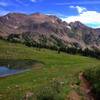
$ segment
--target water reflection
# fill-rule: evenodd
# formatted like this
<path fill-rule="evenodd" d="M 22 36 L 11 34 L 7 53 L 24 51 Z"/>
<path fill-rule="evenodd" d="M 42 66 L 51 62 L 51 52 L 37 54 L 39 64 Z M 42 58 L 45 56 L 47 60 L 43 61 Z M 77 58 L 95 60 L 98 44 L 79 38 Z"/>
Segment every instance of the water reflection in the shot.
<path fill-rule="evenodd" d="M 11 69 L 5 66 L 0 66 L 0 77 L 3 77 L 16 74 L 21 73 L 25 71 L 27 70 L 25 70 L 13 69 Z"/>

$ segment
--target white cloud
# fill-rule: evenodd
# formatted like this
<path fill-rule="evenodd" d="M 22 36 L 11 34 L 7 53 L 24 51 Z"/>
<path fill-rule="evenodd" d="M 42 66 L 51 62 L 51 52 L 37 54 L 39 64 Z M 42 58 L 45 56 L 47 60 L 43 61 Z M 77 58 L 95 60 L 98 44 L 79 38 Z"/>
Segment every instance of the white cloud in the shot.
<path fill-rule="evenodd" d="M 24 0 L 15 0 L 22 5 L 27 6 L 29 5 L 27 4 L 26 3 L 25 5 Z M 34 3 L 38 1 L 39 0 L 26 0 L 33 3 Z"/>
<path fill-rule="evenodd" d="M 69 6 L 70 8 L 77 9 L 77 10 L 79 14 L 85 11 L 87 11 L 87 9 L 83 7 L 77 6 Z"/>
<path fill-rule="evenodd" d="M 95 11 L 87 11 L 85 12 L 84 12 L 76 16 L 71 16 L 64 19 L 65 20 L 68 22 L 80 21 L 84 23 L 95 22 L 100 22 L 100 13 Z"/>
<path fill-rule="evenodd" d="M 7 6 L 8 4 L 4 2 L 0 2 L 0 6 Z"/>
<path fill-rule="evenodd" d="M 37 2 L 37 0 L 29 0 L 32 2 Z"/>
<path fill-rule="evenodd" d="M 69 6 L 71 8 L 75 8 L 75 6 L 71 6 L 73 5 Z"/>
<path fill-rule="evenodd" d="M 5 10 L 0 10 L 0 16 L 6 15 L 6 14 L 10 12 Z"/>
<path fill-rule="evenodd" d="M 74 6 L 69 8 L 73 8 L 73 7 L 76 8 L 79 13 L 79 15 L 66 17 L 67 18 L 61 18 L 65 21 L 68 22 L 72 22 L 79 21 L 89 26 L 96 28 L 96 27 L 100 27 L 100 12 L 94 11 L 88 11 L 86 8 L 77 6 L 75 7 Z"/>
<path fill-rule="evenodd" d="M 64 5 L 89 5 L 100 4 L 100 1 L 85 1 L 81 2 L 69 2 L 65 3 L 67 2 L 61 3 L 56 3 L 55 5 L 61 6 Z"/>

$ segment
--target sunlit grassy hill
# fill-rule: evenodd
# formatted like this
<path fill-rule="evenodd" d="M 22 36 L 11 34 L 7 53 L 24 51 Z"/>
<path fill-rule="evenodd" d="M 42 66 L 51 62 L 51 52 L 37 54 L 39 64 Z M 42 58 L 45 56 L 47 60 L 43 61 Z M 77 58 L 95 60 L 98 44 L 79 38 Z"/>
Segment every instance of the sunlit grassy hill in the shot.
<path fill-rule="evenodd" d="M 8 65 L 13 68 L 30 68 L 30 65 L 32 69 L 29 71 L 15 75 L 3 78 L 0 78 L 0 100 L 23 100 L 24 96 L 28 93 L 31 92 L 34 94 L 30 100 L 36 100 L 34 99 L 33 99 L 35 94 L 38 91 L 43 87 L 47 86 L 51 84 L 51 82 L 55 80 L 63 83 L 63 86 L 60 94 L 62 95 L 62 100 L 65 98 L 68 92 L 69 90 L 70 92 L 70 88 L 69 86 L 71 82 L 74 82 L 78 80 L 76 80 L 77 74 L 78 72 L 90 67 L 90 68 L 95 67 L 100 67 L 100 60 L 98 60 L 94 58 L 85 57 L 78 55 L 70 55 L 66 53 L 60 52 L 62 53 L 58 54 L 57 51 L 47 50 L 49 49 L 43 49 L 39 50 L 36 48 L 28 47 L 22 44 L 15 43 L 11 43 L 6 41 L 0 40 L 0 64 L 3 65 Z"/>

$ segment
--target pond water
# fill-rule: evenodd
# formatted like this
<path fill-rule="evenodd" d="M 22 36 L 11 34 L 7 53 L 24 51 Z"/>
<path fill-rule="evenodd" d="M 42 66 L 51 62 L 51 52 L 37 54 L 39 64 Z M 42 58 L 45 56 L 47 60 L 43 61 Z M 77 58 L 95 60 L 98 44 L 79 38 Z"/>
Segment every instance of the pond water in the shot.
<path fill-rule="evenodd" d="M 0 66 L 0 77 L 6 77 L 7 76 L 16 74 L 21 73 L 25 71 L 27 70 L 25 70 L 13 69 L 11 69 L 5 66 Z"/>

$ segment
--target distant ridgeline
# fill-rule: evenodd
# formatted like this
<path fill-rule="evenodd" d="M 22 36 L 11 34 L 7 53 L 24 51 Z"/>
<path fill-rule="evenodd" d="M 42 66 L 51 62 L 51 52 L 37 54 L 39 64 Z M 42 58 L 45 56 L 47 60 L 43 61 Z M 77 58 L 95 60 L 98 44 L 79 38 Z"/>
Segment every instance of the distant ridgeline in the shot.
<path fill-rule="evenodd" d="M 46 15 L 38 13 L 35 13 L 31 15 L 22 14 L 18 13 L 11 13 L 0 17 L 0 38 L 12 42 L 17 42 L 22 43 L 30 47 L 36 47 L 40 49 L 43 48 L 53 49 L 58 51 L 59 54 L 60 52 L 61 51 L 66 52 L 72 54 L 81 54 L 84 56 L 89 56 L 97 58 L 100 58 L 100 29 L 93 29 L 88 27 L 81 23 L 77 21 L 69 24 L 63 21 L 57 17 L 56 16 Z"/>
<path fill-rule="evenodd" d="M 44 41 L 48 41 L 46 40 L 41 41 L 42 37 L 41 40 L 40 38 L 38 42 L 34 41 L 30 41 L 22 39 L 21 41 L 17 36 L 17 38 L 13 37 L 15 38 L 9 38 L 5 39 L 1 38 L 1 39 L 6 40 L 9 42 L 16 43 L 20 43 L 24 44 L 29 47 L 37 47 L 39 51 L 40 50 L 42 49 L 40 48 L 45 48 L 55 50 L 56 50 L 59 54 L 61 51 L 64 52 L 71 54 L 80 54 L 84 56 L 94 57 L 95 58 L 100 59 L 100 51 L 96 50 L 98 51 L 94 50 L 92 50 L 88 48 L 86 48 L 83 50 L 82 48 L 78 48 L 74 46 L 70 46 L 69 48 L 69 45 L 67 46 L 64 44 L 59 40 L 57 44 L 51 45 L 47 44 L 49 45 L 46 45 L 47 42 L 42 42 Z M 16 35 L 15 33 L 14 36 Z"/>

